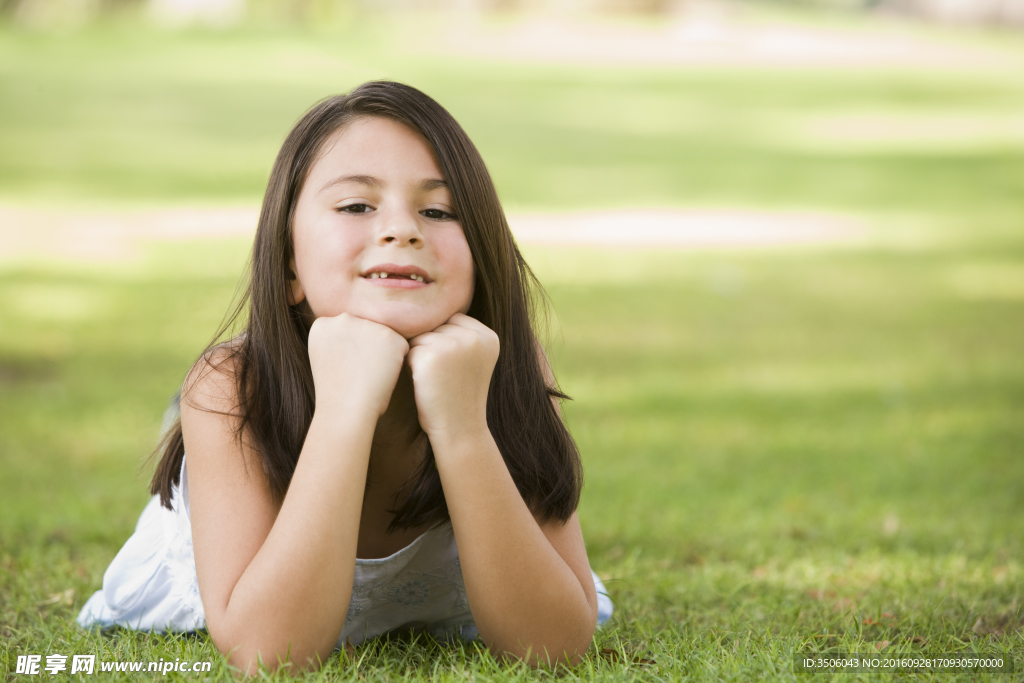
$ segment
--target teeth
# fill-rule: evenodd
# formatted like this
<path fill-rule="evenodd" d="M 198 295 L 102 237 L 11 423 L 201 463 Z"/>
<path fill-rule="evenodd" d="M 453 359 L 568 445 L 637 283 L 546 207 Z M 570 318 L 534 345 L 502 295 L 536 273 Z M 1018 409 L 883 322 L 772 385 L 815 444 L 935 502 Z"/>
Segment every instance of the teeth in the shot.
<path fill-rule="evenodd" d="M 387 272 L 374 272 L 366 276 L 370 279 L 385 279 L 389 276 Z M 424 276 L 416 274 L 410 274 L 409 278 L 418 282 L 425 283 L 426 281 Z"/>

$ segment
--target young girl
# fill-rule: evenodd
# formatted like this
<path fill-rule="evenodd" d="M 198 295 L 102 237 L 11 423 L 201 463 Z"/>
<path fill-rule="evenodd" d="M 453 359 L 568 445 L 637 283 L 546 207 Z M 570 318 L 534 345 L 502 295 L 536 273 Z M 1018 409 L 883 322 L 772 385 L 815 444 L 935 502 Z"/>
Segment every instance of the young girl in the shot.
<path fill-rule="evenodd" d="M 400 629 L 481 640 L 493 651 L 537 663 L 576 662 L 587 649 L 597 623 L 611 616 L 611 603 L 589 565 L 576 513 L 583 477 L 578 452 L 560 417 L 560 392 L 531 327 L 532 297 L 539 287 L 514 242 L 485 165 L 467 135 L 443 107 L 414 88 L 391 82 L 372 82 L 316 105 L 294 126 L 275 161 L 255 236 L 248 292 L 231 319 L 249 313 L 242 333 L 205 351 L 183 382 L 179 412 L 162 445 L 162 456 L 150 487 L 153 498 L 78 619 L 80 625 L 181 632 L 206 628 L 217 647 L 243 672 L 291 661 L 297 670 L 320 665 L 334 648 Z"/>

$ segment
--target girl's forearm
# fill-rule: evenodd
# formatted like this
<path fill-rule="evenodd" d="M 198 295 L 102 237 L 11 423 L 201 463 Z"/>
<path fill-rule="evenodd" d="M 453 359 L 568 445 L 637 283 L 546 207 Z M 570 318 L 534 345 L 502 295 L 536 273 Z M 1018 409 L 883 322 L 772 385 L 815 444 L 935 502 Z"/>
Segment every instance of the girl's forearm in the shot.
<path fill-rule="evenodd" d="M 459 550 L 463 576 L 474 619 L 484 641 L 494 651 L 545 664 L 577 660 L 590 645 L 597 618 L 579 578 L 551 545 L 517 490 L 490 432 L 486 430 L 431 438 Z"/>
<path fill-rule="evenodd" d="M 353 580 L 360 515 L 376 415 L 351 413 L 337 418 L 314 415 L 288 491 L 269 535 L 234 587 L 217 624 L 217 645 L 223 652 L 231 651 L 230 660 L 245 671 L 254 672 L 258 654 L 271 668 L 287 658 L 302 670 L 311 659 L 327 660 L 343 627 Z"/>

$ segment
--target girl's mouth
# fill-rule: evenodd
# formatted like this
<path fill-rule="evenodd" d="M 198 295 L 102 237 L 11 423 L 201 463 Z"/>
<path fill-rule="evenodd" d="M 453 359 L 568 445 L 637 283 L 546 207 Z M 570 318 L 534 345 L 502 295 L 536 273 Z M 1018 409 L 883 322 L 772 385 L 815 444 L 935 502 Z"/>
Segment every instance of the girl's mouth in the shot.
<path fill-rule="evenodd" d="M 424 276 L 415 273 L 406 275 L 402 274 L 382 272 L 372 272 L 367 276 L 363 276 L 368 279 L 385 279 L 390 278 L 412 280 L 426 284 L 426 280 Z"/>
<path fill-rule="evenodd" d="M 412 265 L 401 265 L 389 263 L 373 265 L 361 273 L 361 277 L 368 280 L 373 280 L 375 284 L 392 287 L 416 287 L 426 285 L 434 282 L 423 268 Z"/>

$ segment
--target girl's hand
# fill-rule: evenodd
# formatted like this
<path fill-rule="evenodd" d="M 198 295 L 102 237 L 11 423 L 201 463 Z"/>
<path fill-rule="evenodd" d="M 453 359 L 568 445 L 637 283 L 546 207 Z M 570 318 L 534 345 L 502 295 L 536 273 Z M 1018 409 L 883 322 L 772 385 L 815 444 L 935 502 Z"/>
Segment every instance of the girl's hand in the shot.
<path fill-rule="evenodd" d="M 499 353 L 500 344 L 496 333 L 475 319 L 461 313 L 455 313 L 447 322 L 434 330 L 411 339 L 408 363 L 412 371 L 415 398 L 420 425 L 429 438 L 434 439 L 456 431 L 487 429 L 486 406 L 490 381 Z"/>
<path fill-rule="evenodd" d="M 389 403 L 410 344 L 403 337 L 387 326 L 342 312 L 339 316 L 318 318 L 311 327 L 308 339 L 308 350 L 315 388 L 316 410 L 338 415 L 335 411 L 357 411 L 370 409 L 376 418 L 383 414 Z"/>

